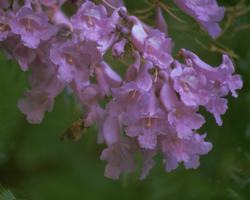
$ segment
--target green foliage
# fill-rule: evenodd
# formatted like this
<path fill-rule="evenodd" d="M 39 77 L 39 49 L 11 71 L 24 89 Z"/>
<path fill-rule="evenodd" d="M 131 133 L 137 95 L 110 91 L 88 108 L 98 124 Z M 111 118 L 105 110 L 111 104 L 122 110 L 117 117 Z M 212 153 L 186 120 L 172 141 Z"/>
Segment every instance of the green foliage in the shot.
<path fill-rule="evenodd" d="M 0 200 L 17 200 L 14 195 L 11 191 L 6 189 L 1 186 L 0 187 Z"/>

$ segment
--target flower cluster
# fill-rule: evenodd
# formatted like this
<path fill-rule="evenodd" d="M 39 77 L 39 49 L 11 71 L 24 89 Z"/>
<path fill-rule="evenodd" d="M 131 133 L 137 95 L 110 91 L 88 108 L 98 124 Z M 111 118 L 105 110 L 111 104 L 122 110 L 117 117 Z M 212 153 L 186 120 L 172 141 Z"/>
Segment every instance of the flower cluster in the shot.
<path fill-rule="evenodd" d="M 154 156 L 159 153 L 163 156 L 166 171 L 175 170 L 182 161 L 186 168 L 197 168 L 199 164 L 199 156 L 206 154 L 211 150 L 212 144 L 205 141 L 206 134 L 201 135 L 197 132 L 205 122 L 205 118 L 199 113 L 199 109 L 203 107 L 214 116 L 218 125 L 222 124 L 221 116 L 227 111 L 227 101 L 225 97 L 230 93 L 237 98 L 236 90 L 242 88 L 242 81 L 239 75 L 234 75 L 234 66 L 229 56 L 223 55 L 222 65 L 213 67 L 202 61 L 195 53 L 182 48 L 179 53 L 180 61 L 176 60 L 172 55 L 172 41 L 167 32 L 167 25 L 162 14 L 161 7 L 157 7 L 156 21 L 157 29 L 147 25 L 134 16 L 129 15 L 121 0 L 106 0 L 99 4 L 88 1 L 81 2 L 73 1 L 77 8 L 76 13 L 70 17 L 66 16 L 61 10 L 64 0 L 26 0 L 23 6 L 15 2 L 10 5 L 7 0 L 3 0 L 0 4 L 0 40 L 1 48 L 7 53 L 9 57 L 17 61 L 23 71 L 30 70 L 29 82 L 30 87 L 19 101 L 18 106 L 25 115 L 30 123 L 39 123 L 43 120 L 45 112 L 52 110 L 55 98 L 66 88 L 70 88 L 84 108 L 83 121 L 85 127 L 96 125 L 98 129 L 98 142 L 107 144 L 101 155 L 101 159 L 106 161 L 105 176 L 117 180 L 122 172 L 133 172 L 136 168 L 135 157 L 139 152 L 143 160 L 141 179 L 145 178 L 154 164 Z M 174 0 L 177 6 L 196 20 L 213 37 L 217 37 L 220 33 L 219 21 L 223 18 L 224 8 L 218 6 L 216 0 Z M 104 59 L 106 54 L 112 54 L 114 59 L 123 59 L 125 54 L 131 56 L 133 63 L 128 65 L 123 76 L 116 70 Z"/>

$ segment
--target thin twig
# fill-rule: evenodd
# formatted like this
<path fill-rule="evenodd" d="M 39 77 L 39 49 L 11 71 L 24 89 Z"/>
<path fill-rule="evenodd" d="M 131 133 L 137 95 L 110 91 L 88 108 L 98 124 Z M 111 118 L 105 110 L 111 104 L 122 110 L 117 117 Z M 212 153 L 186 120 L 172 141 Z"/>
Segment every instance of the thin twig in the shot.
<path fill-rule="evenodd" d="M 152 10 L 152 8 L 153 10 L 155 6 L 153 5 L 149 7 L 143 9 L 137 10 L 134 11 L 135 14 L 143 14 Z"/>
<path fill-rule="evenodd" d="M 113 6 L 105 0 L 102 0 L 106 5 L 115 10 L 117 9 L 117 8 Z"/>
<path fill-rule="evenodd" d="M 237 59 L 240 57 L 237 54 L 227 47 L 219 43 L 218 43 L 216 47 L 216 44 L 212 44 L 208 47 L 201 42 L 196 38 L 195 40 L 198 45 L 204 49 L 211 52 L 216 52 L 224 54 L 228 54 L 229 56 L 233 58 Z M 219 47 L 220 46 L 222 47 Z"/>
<path fill-rule="evenodd" d="M 187 23 L 185 21 L 175 15 L 165 4 L 159 1 L 160 2 L 158 2 L 160 7 L 165 10 L 168 14 L 172 16 L 173 18 L 182 23 Z"/>
<path fill-rule="evenodd" d="M 247 29 L 249 29 L 250 28 L 250 24 L 243 24 L 245 25 L 241 25 L 235 28 L 234 31 L 237 32 Z"/>

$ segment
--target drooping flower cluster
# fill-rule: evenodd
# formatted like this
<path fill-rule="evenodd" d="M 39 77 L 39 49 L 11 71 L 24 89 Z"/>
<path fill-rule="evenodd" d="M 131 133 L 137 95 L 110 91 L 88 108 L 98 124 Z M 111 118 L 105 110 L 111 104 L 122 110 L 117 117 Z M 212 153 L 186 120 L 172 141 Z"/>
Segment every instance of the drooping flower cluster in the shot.
<path fill-rule="evenodd" d="M 227 101 L 225 97 L 230 93 L 237 98 L 237 90 L 243 86 L 239 75 L 234 75 L 234 67 L 230 57 L 224 54 L 221 66 L 213 67 L 203 61 L 192 52 L 182 48 L 179 54 L 182 58 L 182 62 L 175 59 L 171 52 L 173 44 L 171 38 L 167 36 L 167 27 L 161 9 L 157 7 L 156 22 L 158 30 L 147 25 L 134 16 L 128 14 L 122 1 L 107 0 L 98 5 L 89 0 L 82 3 L 71 1 L 80 7 L 73 16 L 68 17 L 62 12 L 61 7 L 64 1 L 33 0 L 26 0 L 24 6 L 14 3 L 10 9 L 5 9 L 8 4 L 8 0 L 0 2 L 0 40 L 1 48 L 13 59 L 17 61 L 23 71 L 31 70 L 29 79 L 30 87 L 18 103 L 20 110 L 27 116 L 27 120 L 31 123 L 40 123 L 43 119 L 45 112 L 52 110 L 55 98 L 66 88 L 70 88 L 84 108 L 83 122 L 86 127 L 96 125 L 98 129 L 98 141 L 107 145 L 101 155 L 101 159 L 106 161 L 105 176 L 116 180 L 122 172 L 132 172 L 136 169 L 135 155 L 139 153 L 143 159 L 141 179 L 145 178 L 154 164 L 154 156 L 159 153 L 163 155 L 166 171 L 175 170 L 182 161 L 187 169 L 199 167 L 199 156 L 206 154 L 211 150 L 212 144 L 205 141 L 206 134 L 201 135 L 197 132 L 205 122 L 205 118 L 199 113 L 199 109 L 203 107 L 214 116 L 218 125 L 222 124 L 221 116 L 227 111 Z M 224 9 L 218 6 L 216 0 L 173 0 L 186 13 L 196 19 L 208 32 L 213 38 L 220 34 L 220 29 L 218 23 L 223 17 Z M 128 65 L 124 77 L 119 74 L 119 66 L 111 66 L 103 57 L 110 52 L 114 59 L 123 59 L 123 54 L 129 54 L 133 59 L 133 63 Z M 102 106 L 104 100 L 106 105 Z"/>

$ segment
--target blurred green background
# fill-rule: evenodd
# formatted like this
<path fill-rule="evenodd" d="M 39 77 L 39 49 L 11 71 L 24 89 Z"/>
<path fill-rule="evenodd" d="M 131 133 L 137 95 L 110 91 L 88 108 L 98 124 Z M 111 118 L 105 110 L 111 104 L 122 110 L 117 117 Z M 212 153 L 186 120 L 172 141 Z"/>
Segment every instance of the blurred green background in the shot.
<path fill-rule="evenodd" d="M 217 66 L 221 61 L 221 56 L 218 51 L 225 50 L 237 57 L 235 60 L 237 73 L 241 74 L 244 81 L 244 87 L 239 93 L 239 99 L 229 98 L 229 110 L 223 118 L 224 122 L 223 127 L 218 127 L 211 115 L 206 114 L 207 124 L 202 128 L 201 133 L 208 132 L 207 140 L 211 141 L 214 146 L 209 154 L 201 157 L 201 164 L 198 170 L 185 170 L 181 165 L 177 170 L 166 174 L 162 165 L 160 156 L 156 158 L 157 164 L 145 181 L 138 181 L 139 170 L 134 174 L 122 176 L 120 181 L 111 181 L 103 176 L 105 163 L 98 158 L 104 146 L 96 144 L 95 127 L 86 133 L 79 142 L 60 141 L 59 136 L 71 123 L 79 117 L 79 112 L 73 97 L 63 93 L 57 98 L 53 112 L 47 114 L 42 124 L 38 125 L 29 125 L 24 117 L 17 108 L 16 103 L 27 87 L 27 73 L 23 73 L 15 63 L 9 60 L 1 53 L 0 60 L 0 184 L 9 189 L 19 198 L 30 200 L 111 200 L 115 199 L 124 200 L 132 199 L 155 200 L 218 200 L 250 200 L 250 194 L 250 31 L 249 27 L 250 21 L 250 14 L 246 13 L 234 19 L 237 14 L 237 10 L 231 11 L 222 24 L 223 27 L 230 25 L 226 32 L 216 41 L 212 41 L 199 27 L 193 20 L 180 12 L 170 1 L 165 1 L 173 8 L 176 15 L 185 20 L 185 23 L 181 23 L 165 13 L 165 16 L 169 26 L 169 34 L 175 42 L 174 53 L 183 47 L 194 51 L 204 60 Z M 127 0 L 126 3 L 131 13 L 148 6 L 143 0 Z M 225 0 L 218 2 L 229 7 L 234 5 L 240 1 Z M 153 14 L 143 20 L 153 25 Z M 240 9 L 246 8 L 250 3 L 246 1 L 246 5 Z M 113 63 L 113 66 L 119 68 L 118 63 Z M 143 17 L 148 16 L 143 13 Z"/>

